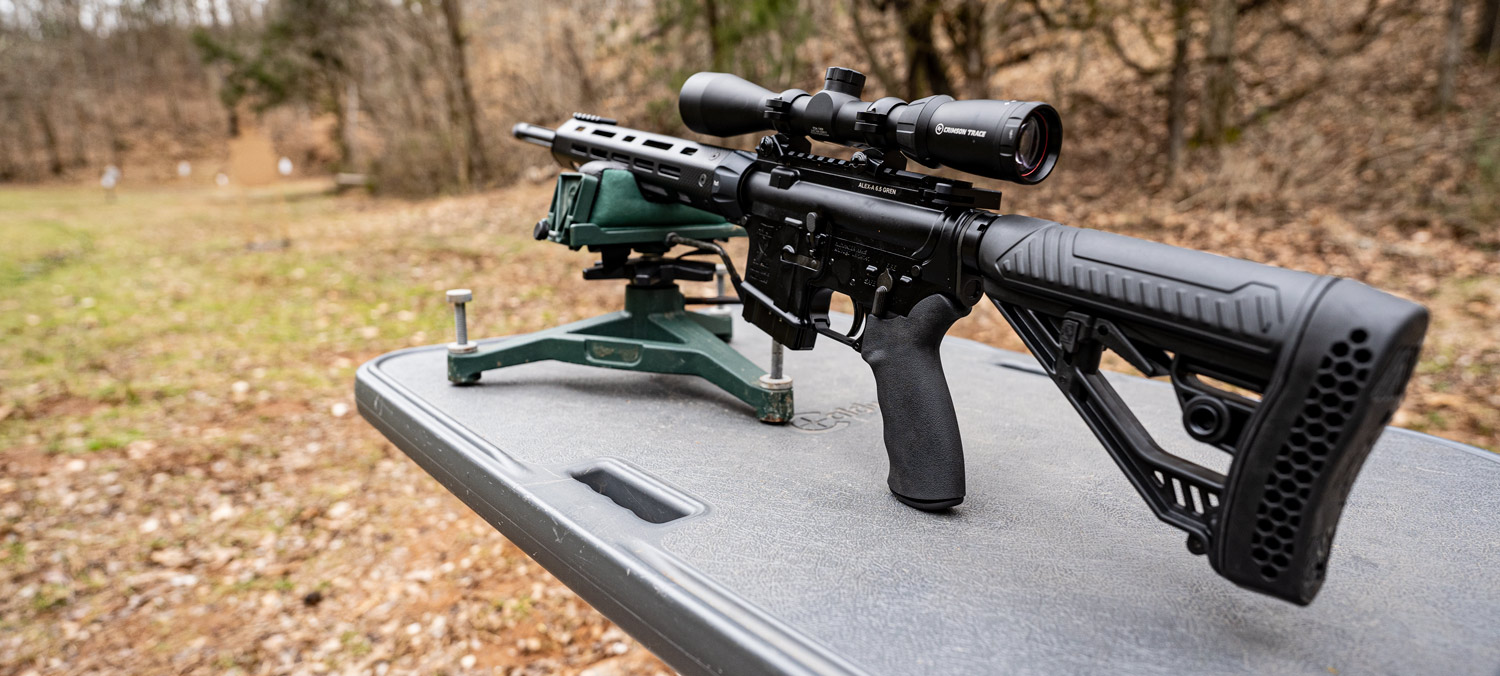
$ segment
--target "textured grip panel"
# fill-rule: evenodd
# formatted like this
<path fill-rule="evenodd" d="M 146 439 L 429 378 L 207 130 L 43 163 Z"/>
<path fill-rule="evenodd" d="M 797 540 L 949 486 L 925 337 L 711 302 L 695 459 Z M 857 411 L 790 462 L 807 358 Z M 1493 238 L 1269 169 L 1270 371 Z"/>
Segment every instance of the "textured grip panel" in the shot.
<path fill-rule="evenodd" d="M 889 487 L 899 500 L 911 506 L 927 510 L 944 509 L 961 503 L 965 493 L 962 443 L 952 399 L 941 365 L 939 347 L 944 336 L 953 323 L 969 313 L 969 308 L 944 295 L 932 295 L 917 303 L 907 317 L 871 318 L 864 331 L 861 354 L 874 373 L 882 416 L 884 440 L 890 462 Z"/>
<path fill-rule="evenodd" d="M 1106 316 L 1121 316 L 1176 331 L 1192 329 L 1212 335 L 1217 341 L 1250 344 L 1273 349 L 1283 341 L 1290 327 L 1319 286 L 1319 276 L 1108 233 L 1074 228 L 1038 219 L 1012 215 L 999 217 L 992 222 L 982 244 L 980 263 L 989 267 L 985 274 L 1010 292 L 1056 299 L 1075 309 L 1093 309 Z"/>

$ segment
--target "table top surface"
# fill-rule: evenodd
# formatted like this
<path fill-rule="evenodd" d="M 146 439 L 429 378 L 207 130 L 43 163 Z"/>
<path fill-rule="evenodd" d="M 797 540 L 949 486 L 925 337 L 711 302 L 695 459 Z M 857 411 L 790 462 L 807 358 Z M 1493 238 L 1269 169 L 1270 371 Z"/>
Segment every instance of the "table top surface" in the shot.
<path fill-rule="evenodd" d="M 966 448 L 968 498 L 949 514 L 922 513 L 890 497 L 873 377 L 855 352 L 828 340 L 812 351 L 786 353 L 798 414 L 792 425 L 757 423 L 750 408 L 695 377 L 646 374 L 547 362 L 488 372 L 477 386 L 449 385 L 442 346 L 393 352 L 361 367 L 356 386 L 360 411 L 418 463 L 567 584 L 682 673 L 1129 673 L 1391 673 L 1498 674 L 1500 663 L 1500 456 L 1419 433 L 1389 428 L 1372 453 L 1347 503 L 1321 596 L 1305 609 L 1237 588 L 1186 551 L 1183 533 L 1158 521 L 1032 357 L 950 338 L 942 352 Z M 1179 409 L 1167 384 L 1119 375 L 1113 383 L 1164 448 L 1222 472 L 1228 457 L 1194 442 L 1181 430 Z M 740 322 L 733 345 L 765 367 L 770 343 L 761 333 Z"/>

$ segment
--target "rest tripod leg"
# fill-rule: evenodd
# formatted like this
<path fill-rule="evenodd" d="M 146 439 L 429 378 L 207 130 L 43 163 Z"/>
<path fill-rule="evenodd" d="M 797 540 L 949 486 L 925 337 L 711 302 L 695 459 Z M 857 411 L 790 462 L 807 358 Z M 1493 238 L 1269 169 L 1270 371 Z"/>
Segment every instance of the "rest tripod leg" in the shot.
<path fill-rule="evenodd" d="M 455 383 L 474 383 L 484 371 L 547 360 L 626 370 L 700 376 L 756 409 L 757 418 L 768 423 L 785 423 L 793 413 L 793 397 L 790 383 L 766 382 L 761 378 L 766 373 L 724 342 L 718 331 L 705 327 L 715 322 L 705 322 L 684 308 L 681 292 L 673 285 L 658 287 L 626 286 L 626 310 L 506 340 L 494 346 L 467 353 L 448 353 L 448 378 Z"/>

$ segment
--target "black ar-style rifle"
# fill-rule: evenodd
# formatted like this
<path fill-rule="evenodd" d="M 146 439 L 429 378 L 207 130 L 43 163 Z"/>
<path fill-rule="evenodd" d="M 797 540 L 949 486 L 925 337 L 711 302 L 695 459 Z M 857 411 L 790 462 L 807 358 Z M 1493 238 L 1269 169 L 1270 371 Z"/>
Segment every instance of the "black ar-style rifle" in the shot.
<path fill-rule="evenodd" d="M 959 505 L 966 493 L 960 432 L 939 356 L 939 344 L 950 326 L 986 295 L 998 307 L 1159 518 L 1187 533 L 1189 551 L 1206 555 L 1216 572 L 1239 585 L 1299 604 L 1310 603 L 1322 584 L 1334 533 L 1349 490 L 1370 449 L 1401 400 L 1427 326 L 1426 309 L 1351 280 L 1288 270 L 1017 215 L 997 215 L 1001 195 L 961 181 L 906 171 L 907 160 L 1030 185 L 1045 179 L 1057 162 L 1062 128 L 1057 111 L 1041 102 L 860 99 L 864 77 L 853 70 L 830 68 L 822 92 L 772 92 L 729 74 L 699 73 L 684 83 L 679 102 L 682 119 L 695 132 L 724 136 L 770 131 L 753 154 L 618 126 L 611 120 L 581 114 L 553 130 L 521 123 L 514 135 L 546 147 L 566 166 L 605 161 L 632 173 L 647 199 L 691 205 L 740 223 L 750 232 L 750 252 L 737 290 L 747 319 L 789 349 L 810 349 L 820 334 L 857 349 L 874 370 L 890 467 L 889 488 L 903 502 L 924 511 Z M 1098 368 L 1104 350 L 1113 351 L 1147 376 L 1171 376 L 1187 434 L 1232 456 L 1225 475 L 1170 454 L 1155 442 Z M 831 328 L 828 311 L 835 292 L 852 299 L 855 318 L 846 333 Z M 850 161 L 815 155 L 808 139 L 854 146 Z"/>

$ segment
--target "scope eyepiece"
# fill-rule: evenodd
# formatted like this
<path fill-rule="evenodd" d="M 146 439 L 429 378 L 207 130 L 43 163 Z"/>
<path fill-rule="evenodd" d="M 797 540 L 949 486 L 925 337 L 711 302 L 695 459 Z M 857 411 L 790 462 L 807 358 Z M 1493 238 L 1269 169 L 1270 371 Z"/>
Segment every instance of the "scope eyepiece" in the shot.
<path fill-rule="evenodd" d="M 775 131 L 853 147 L 896 152 L 929 167 L 946 166 L 973 174 L 1025 184 L 1035 184 L 1049 176 L 1060 154 L 1062 123 L 1054 107 L 1042 102 L 985 100 L 958 101 L 948 96 L 934 96 L 910 102 L 892 96 L 869 103 L 860 99 L 865 77 L 857 71 L 829 67 L 823 90 L 813 94 L 793 89 L 778 94 L 736 76 L 723 73 L 698 73 L 689 78 L 680 92 L 679 109 L 684 123 L 693 131 L 720 136 Z"/>

